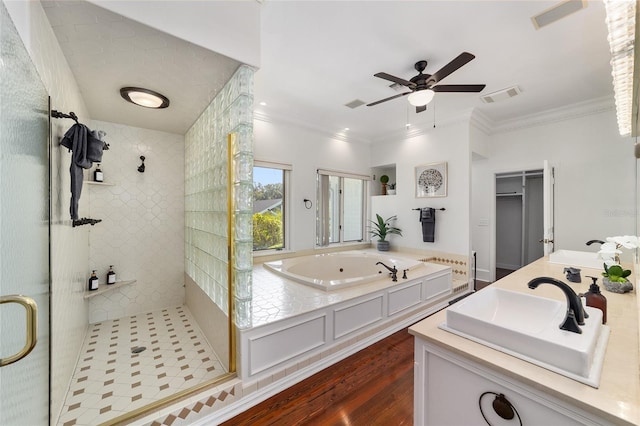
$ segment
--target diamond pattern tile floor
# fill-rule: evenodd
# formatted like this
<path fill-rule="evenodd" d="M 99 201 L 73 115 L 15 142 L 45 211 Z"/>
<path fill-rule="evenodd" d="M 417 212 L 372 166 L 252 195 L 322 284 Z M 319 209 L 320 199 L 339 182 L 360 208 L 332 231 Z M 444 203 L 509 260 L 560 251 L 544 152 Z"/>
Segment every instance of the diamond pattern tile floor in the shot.
<path fill-rule="evenodd" d="M 217 377 L 227 372 L 209 345 L 186 306 L 179 306 L 98 323 L 90 325 L 83 346 L 65 401 L 58 425 L 70 426 L 95 425 L 177 392 Z M 146 348 L 137 354 L 134 349 Z"/>

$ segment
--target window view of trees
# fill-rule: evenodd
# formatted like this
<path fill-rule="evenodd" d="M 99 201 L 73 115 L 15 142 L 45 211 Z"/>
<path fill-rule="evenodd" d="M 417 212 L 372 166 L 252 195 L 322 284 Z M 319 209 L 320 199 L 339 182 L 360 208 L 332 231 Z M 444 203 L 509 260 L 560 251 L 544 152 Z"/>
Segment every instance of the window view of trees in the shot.
<path fill-rule="evenodd" d="M 253 216 L 253 250 L 267 250 L 280 249 L 284 247 L 284 221 L 283 212 L 284 190 L 284 171 L 279 169 L 273 169 L 261 167 L 254 167 L 254 178 L 253 199 L 254 203 Z"/>

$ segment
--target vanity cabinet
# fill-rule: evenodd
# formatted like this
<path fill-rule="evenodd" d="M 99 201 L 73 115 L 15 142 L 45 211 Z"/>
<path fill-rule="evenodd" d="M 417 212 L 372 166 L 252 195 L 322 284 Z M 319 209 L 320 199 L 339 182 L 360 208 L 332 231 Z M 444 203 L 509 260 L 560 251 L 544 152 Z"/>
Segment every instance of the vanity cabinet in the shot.
<path fill-rule="evenodd" d="M 506 420 L 497 415 L 492 406 L 496 394 L 503 394 L 520 416 L 522 425 L 528 426 L 543 425 L 561 425 L 565 426 L 582 425 L 614 425 L 608 422 L 543 392 L 504 375 L 494 370 L 431 343 L 416 335 L 415 342 L 414 393 L 414 424 L 420 426 L 432 426 L 486 425 L 488 421 L 493 426 L 518 426 L 518 414 L 512 420 Z M 483 419 L 482 411 L 488 420 Z M 482 396 L 486 391 L 491 393 Z"/>

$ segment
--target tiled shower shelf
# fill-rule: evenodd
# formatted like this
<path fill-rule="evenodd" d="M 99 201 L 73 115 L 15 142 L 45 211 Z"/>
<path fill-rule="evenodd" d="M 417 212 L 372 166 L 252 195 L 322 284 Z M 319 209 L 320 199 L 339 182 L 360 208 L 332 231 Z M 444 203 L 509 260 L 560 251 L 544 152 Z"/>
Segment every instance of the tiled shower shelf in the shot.
<path fill-rule="evenodd" d="M 90 185 L 105 186 L 115 186 L 115 184 L 103 182 L 90 181 L 86 181 L 84 182 Z"/>
<path fill-rule="evenodd" d="M 126 281 L 119 281 L 113 284 L 108 285 L 103 283 L 99 284 L 98 290 L 89 291 L 85 291 L 84 299 L 88 299 L 104 293 L 120 287 L 121 287 L 135 283 L 138 280 L 130 280 Z"/>

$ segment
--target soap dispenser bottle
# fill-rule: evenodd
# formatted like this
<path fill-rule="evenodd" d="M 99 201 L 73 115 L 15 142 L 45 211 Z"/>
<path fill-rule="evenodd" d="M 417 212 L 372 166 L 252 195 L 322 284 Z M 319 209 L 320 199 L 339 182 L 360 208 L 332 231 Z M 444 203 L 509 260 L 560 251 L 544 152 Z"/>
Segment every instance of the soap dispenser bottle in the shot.
<path fill-rule="evenodd" d="M 102 172 L 100 163 L 99 162 L 94 172 L 94 181 L 97 182 L 103 182 L 103 172 Z"/>
<path fill-rule="evenodd" d="M 586 306 L 593 307 L 599 309 L 603 312 L 602 323 L 605 325 L 607 316 L 607 301 L 605 296 L 601 294 L 599 287 L 597 284 L 598 277 L 590 277 L 593 281 L 590 287 L 588 292 L 584 294 L 586 301 Z"/>
<path fill-rule="evenodd" d="M 116 275 L 114 271 L 113 270 L 113 265 L 110 265 L 110 268 L 107 274 L 107 279 L 106 281 L 108 285 L 113 284 L 116 282 Z"/>
<path fill-rule="evenodd" d="M 89 291 L 93 291 L 98 289 L 99 282 L 98 281 L 98 277 L 96 276 L 96 272 L 97 271 L 93 270 L 88 282 L 88 287 Z"/>

